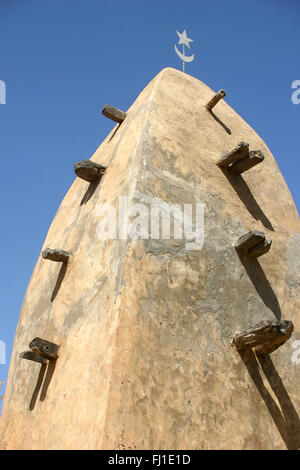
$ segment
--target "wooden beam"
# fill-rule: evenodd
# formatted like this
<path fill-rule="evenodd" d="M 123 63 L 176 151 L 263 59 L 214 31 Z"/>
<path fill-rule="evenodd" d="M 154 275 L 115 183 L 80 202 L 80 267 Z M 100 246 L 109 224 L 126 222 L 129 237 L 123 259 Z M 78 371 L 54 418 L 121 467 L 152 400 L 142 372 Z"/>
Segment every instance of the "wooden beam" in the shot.
<path fill-rule="evenodd" d="M 29 346 L 32 351 L 50 360 L 54 360 L 58 358 L 58 355 L 59 345 L 50 342 L 41 338 L 37 337 L 30 342 Z"/>
<path fill-rule="evenodd" d="M 229 172 L 236 174 L 240 174 L 250 169 L 264 160 L 264 154 L 259 150 L 249 151 L 249 144 L 244 142 L 240 142 L 234 149 L 223 156 L 217 163 L 218 167 L 225 169 Z"/>
<path fill-rule="evenodd" d="M 286 342 L 290 337 L 294 329 L 294 324 L 290 321 L 264 321 L 255 325 L 255 326 L 235 335 L 232 342 L 240 352 L 248 349 L 252 349 L 255 351 L 256 355 L 269 354 Z"/>
<path fill-rule="evenodd" d="M 249 154 L 249 144 L 244 142 L 240 142 L 235 148 L 223 156 L 217 163 L 218 166 L 222 168 L 227 168 L 229 165 L 234 163 L 240 160 L 245 157 Z"/>
<path fill-rule="evenodd" d="M 61 249 L 54 249 L 46 248 L 42 253 L 42 257 L 45 259 L 57 262 L 60 262 L 67 263 L 71 255 L 71 253 L 63 250 Z"/>
<path fill-rule="evenodd" d="M 36 362 L 44 364 L 48 364 L 48 359 L 30 350 L 28 350 L 19 354 L 19 357 Z"/>
<path fill-rule="evenodd" d="M 272 242 L 270 239 L 267 239 L 264 233 L 257 230 L 252 230 L 247 233 L 241 236 L 237 241 L 235 245 L 236 250 L 246 256 L 250 259 L 254 259 L 259 257 L 268 252 L 271 246 Z"/>
<path fill-rule="evenodd" d="M 83 160 L 74 164 L 74 170 L 76 174 L 79 178 L 83 179 L 89 182 L 94 182 L 100 179 L 104 173 L 106 169 L 106 167 L 96 163 L 90 160 Z"/>
<path fill-rule="evenodd" d="M 210 112 L 216 104 L 222 99 L 226 96 L 226 92 L 222 89 L 217 93 L 215 94 L 207 104 L 206 107 Z"/>
<path fill-rule="evenodd" d="M 250 151 L 247 156 L 234 163 L 228 167 L 228 171 L 232 172 L 230 173 L 240 174 L 250 169 L 264 160 L 264 156 L 261 151 L 257 150 L 259 151 Z"/>
<path fill-rule="evenodd" d="M 265 240 L 265 235 L 263 232 L 256 230 L 251 230 L 245 234 L 240 237 L 237 241 L 235 245 L 235 247 L 238 251 L 242 251 L 246 253 L 247 251 L 256 245 Z"/>
<path fill-rule="evenodd" d="M 121 124 L 125 119 L 126 117 L 126 113 L 121 110 L 120 110 L 109 105 L 105 105 L 102 110 L 102 114 L 106 116 L 108 118 L 112 120 Z"/>
<path fill-rule="evenodd" d="M 255 259 L 265 254 L 270 250 L 272 242 L 270 239 L 266 239 L 261 242 L 248 250 L 247 255 L 249 259 Z"/>

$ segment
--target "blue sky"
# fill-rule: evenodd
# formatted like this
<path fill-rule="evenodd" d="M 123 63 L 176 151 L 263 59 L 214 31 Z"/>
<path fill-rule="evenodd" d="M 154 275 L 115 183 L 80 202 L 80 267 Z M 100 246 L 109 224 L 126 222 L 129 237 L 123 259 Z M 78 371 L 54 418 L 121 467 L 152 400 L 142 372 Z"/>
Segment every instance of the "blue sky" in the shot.
<path fill-rule="evenodd" d="M 2 231 L 0 235 L 1 256 L 0 339 L 6 343 L 6 365 L 0 365 L 0 380 L 6 379 L 16 325 L 24 294 L 50 224 L 62 199 L 74 180 L 73 163 L 89 157 L 114 125 L 101 115 L 102 106 L 107 103 L 126 110 L 149 81 L 162 69 L 168 66 L 181 69 L 181 63 L 174 51 L 174 45 L 178 40 L 176 32 L 186 29 L 188 36 L 194 40 L 190 47 L 196 59 L 186 67 L 186 72 L 198 78 L 217 91 L 222 87 L 227 91 L 226 101 L 254 128 L 267 144 L 275 157 L 299 210 L 300 204 L 299 168 L 299 133 L 300 105 L 291 104 L 292 82 L 300 79 L 300 0 L 151 0 L 106 0 L 0 0 L 0 79 L 6 82 L 6 105 L 0 104 L 0 149 L 2 169 L 1 194 Z"/>

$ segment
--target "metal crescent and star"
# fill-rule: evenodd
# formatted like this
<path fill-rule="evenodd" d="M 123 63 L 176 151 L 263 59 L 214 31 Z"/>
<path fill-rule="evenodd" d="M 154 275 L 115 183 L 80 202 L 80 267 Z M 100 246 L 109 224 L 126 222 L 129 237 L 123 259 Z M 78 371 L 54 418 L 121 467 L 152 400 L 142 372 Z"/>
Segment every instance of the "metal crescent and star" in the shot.
<path fill-rule="evenodd" d="M 176 53 L 183 62 L 183 73 L 185 69 L 185 62 L 192 62 L 194 59 L 194 53 L 190 56 L 186 56 L 185 53 L 185 46 L 187 46 L 190 50 L 190 42 L 193 42 L 193 40 L 187 37 L 186 30 L 184 30 L 182 34 L 177 31 L 175 32 L 177 33 L 179 38 L 178 45 L 182 44 L 183 48 L 182 52 L 179 51 L 176 45 L 174 45 L 175 51 Z"/>

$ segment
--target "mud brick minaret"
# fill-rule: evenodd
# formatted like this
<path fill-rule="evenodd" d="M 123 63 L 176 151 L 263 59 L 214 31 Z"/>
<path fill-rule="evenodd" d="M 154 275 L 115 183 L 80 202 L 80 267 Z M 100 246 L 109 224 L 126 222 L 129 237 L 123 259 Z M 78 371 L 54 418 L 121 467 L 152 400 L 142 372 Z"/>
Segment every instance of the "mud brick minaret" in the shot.
<path fill-rule="evenodd" d="M 300 364 L 293 360 L 294 342 L 300 338 L 300 221 L 292 197 L 273 157 L 263 140 L 230 106 L 230 90 L 216 92 L 192 76 L 169 68 L 160 72 L 146 87 L 126 112 L 105 105 L 103 114 L 117 122 L 111 132 L 92 156 L 82 155 L 82 161 L 75 163 L 74 182 L 63 201 L 50 228 L 25 296 L 16 333 L 1 421 L 1 448 L 8 449 L 294 449 L 300 448 Z M 100 205 L 110 204 L 117 208 L 120 196 L 127 197 L 128 204 L 138 203 L 150 206 L 155 200 L 173 204 L 204 204 L 204 243 L 202 249 L 188 250 L 183 239 L 100 239 L 97 233 Z"/>

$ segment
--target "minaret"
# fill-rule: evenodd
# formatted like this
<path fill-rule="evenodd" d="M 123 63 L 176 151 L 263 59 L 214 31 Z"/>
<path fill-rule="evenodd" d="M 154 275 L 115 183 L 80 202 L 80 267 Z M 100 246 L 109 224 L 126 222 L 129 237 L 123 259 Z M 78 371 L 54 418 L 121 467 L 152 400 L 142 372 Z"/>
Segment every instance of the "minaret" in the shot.
<path fill-rule="evenodd" d="M 300 377 L 295 345 L 300 338 L 300 225 L 298 213 L 283 177 L 271 153 L 261 138 L 230 106 L 230 91 L 216 93 L 198 79 L 168 67 L 161 71 L 146 87 L 126 113 L 107 105 L 103 111 L 105 116 L 116 121 L 116 125 L 90 159 L 86 154 L 75 166 L 74 182 L 61 204 L 50 228 L 25 296 L 16 333 L 1 421 L 1 447 L 7 449 L 294 449 L 300 448 Z M 136 204 L 151 211 L 154 206 L 178 205 L 177 220 L 171 212 L 171 228 L 183 220 L 178 216 L 185 207 L 202 208 L 203 240 L 191 249 L 192 239 L 154 236 L 149 223 L 141 238 L 126 236 L 124 210 Z M 106 237 L 100 237 L 105 208 L 115 207 L 111 233 Z"/>

